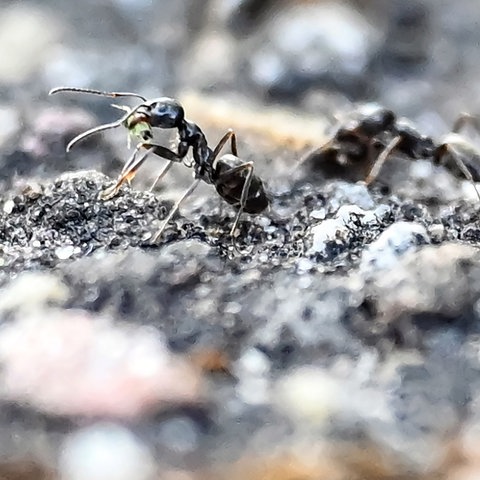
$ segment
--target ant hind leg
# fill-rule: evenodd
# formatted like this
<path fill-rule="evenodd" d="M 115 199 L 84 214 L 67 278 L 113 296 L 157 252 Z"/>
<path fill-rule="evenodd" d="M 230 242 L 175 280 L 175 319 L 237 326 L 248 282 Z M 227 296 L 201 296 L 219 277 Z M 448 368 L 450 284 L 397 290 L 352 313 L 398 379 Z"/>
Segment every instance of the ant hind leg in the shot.
<path fill-rule="evenodd" d="M 231 142 L 231 150 L 234 156 L 238 156 L 236 137 L 235 132 L 230 128 L 226 133 L 220 140 L 214 150 L 212 156 L 212 161 L 217 158 L 221 150 L 228 141 L 229 139 Z"/>

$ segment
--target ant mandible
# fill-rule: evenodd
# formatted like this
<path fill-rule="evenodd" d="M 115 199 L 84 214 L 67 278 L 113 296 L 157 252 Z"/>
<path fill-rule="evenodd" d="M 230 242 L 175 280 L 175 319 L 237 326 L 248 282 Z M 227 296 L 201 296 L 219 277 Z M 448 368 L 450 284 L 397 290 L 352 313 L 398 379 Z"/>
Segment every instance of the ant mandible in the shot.
<path fill-rule="evenodd" d="M 201 181 L 212 184 L 218 193 L 225 201 L 238 209 L 230 233 L 233 239 L 242 212 L 254 214 L 260 213 L 268 207 L 270 202 L 262 181 L 254 172 L 253 163 L 241 160 L 238 156 L 235 133 L 230 130 L 224 135 L 213 150 L 209 147 L 205 136 L 199 126 L 185 118 L 184 109 L 177 100 L 165 97 L 148 100 L 139 94 L 127 92 L 108 92 L 92 89 L 69 87 L 60 87 L 50 90 L 50 95 L 62 92 L 75 92 L 99 95 L 113 98 L 132 97 L 139 99 L 143 102 L 132 108 L 124 106 L 112 105 L 126 112 L 123 116 L 114 122 L 98 126 L 84 132 L 73 139 L 67 146 L 67 152 L 78 142 L 94 134 L 121 126 L 126 127 L 131 137 L 138 141 L 132 156 L 127 160 L 115 185 L 101 193 L 101 198 L 105 200 L 115 196 L 124 182 L 130 182 L 147 157 L 152 153 L 169 161 L 154 181 L 150 191 L 168 171 L 174 163 L 183 162 L 194 169 L 195 180 L 174 205 L 160 228 L 152 238 L 153 244 L 157 242 L 168 224 L 178 210 L 185 199 L 189 197 Z M 154 142 L 153 133 L 154 128 L 163 129 L 178 129 L 179 141 L 176 152 Z M 219 157 L 220 151 L 230 139 L 232 153 Z M 190 147 L 193 153 L 193 163 L 185 163 L 185 159 Z M 142 148 L 147 150 L 138 156 L 139 152 Z"/>
<path fill-rule="evenodd" d="M 431 137 L 422 134 L 408 121 L 402 118 L 398 119 L 392 111 L 376 104 L 368 104 L 360 107 L 354 111 L 346 122 L 338 126 L 331 139 L 319 148 L 309 154 L 303 161 L 313 160 L 331 168 L 335 164 L 341 167 L 359 167 L 363 169 L 365 182 L 368 186 L 377 178 L 384 164 L 394 151 L 398 151 L 410 159 L 433 159 L 434 164 L 443 165 L 457 178 L 465 177 L 472 183 L 480 200 L 480 195 L 474 183 L 480 180 L 480 152 L 459 134 L 465 123 L 472 123 L 475 128 L 480 131 L 480 125 L 477 119 L 467 114 L 461 114 L 454 124 L 451 132 L 436 143 Z"/>

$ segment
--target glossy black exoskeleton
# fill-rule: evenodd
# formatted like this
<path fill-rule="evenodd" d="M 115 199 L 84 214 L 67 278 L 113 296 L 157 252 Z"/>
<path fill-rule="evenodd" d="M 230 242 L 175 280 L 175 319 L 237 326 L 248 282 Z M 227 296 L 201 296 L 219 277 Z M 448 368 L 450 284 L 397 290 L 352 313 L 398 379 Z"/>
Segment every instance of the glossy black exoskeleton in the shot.
<path fill-rule="evenodd" d="M 131 137 L 137 141 L 135 151 L 125 164 L 115 185 L 101 193 L 101 199 L 109 199 L 116 195 L 123 183 L 131 181 L 142 164 L 151 153 L 169 161 L 157 177 L 152 187 L 164 176 L 174 163 L 183 163 L 194 170 L 195 180 L 170 211 L 162 226 L 155 234 L 152 241 L 157 242 L 168 224 L 180 207 L 182 203 L 194 190 L 201 181 L 212 184 L 220 196 L 228 203 L 237 208 L 237 213 L 230 234 L 234 235 L 242 212 L 256 214 L 265 210 L 269 205 L 269 199 L 264 188 L 262 180 L 254 173 L 253 163 L 241 160 L 238 156 L 235 133 L 230 130 L 225 134 L 213 150 L 209 147 L 205 136 L 199 126 L 186 119 L 183 107 L 177 100 L 166 97 L 149 100 L 140 95 L 127 92 L 105 92 L 97 90 L 65 87 L 52 89 L 51 94 L 67 91 L 95 94 L 114 98 L 123 97 L 139 98 L 143 102 L 133 108 L 116 106 L 126 112 L 119 120 L 93 128 L 75 137 L 67 146 L 67 152 L 78 142 L 89 136 L 99 132 L 123 126 L 129 131 Z M 178 143 L 176 152 L 154 142 L 154 129 L 176 129 L 178 133 Z M 230 140 L 232 154 L 227 154 L 219 157 L 220 151 Z M 187 164 L 186 159 L 189 149 L 192 150 L 193 161 Z M 146 150 L 139 155 L 141 149 Z"/>

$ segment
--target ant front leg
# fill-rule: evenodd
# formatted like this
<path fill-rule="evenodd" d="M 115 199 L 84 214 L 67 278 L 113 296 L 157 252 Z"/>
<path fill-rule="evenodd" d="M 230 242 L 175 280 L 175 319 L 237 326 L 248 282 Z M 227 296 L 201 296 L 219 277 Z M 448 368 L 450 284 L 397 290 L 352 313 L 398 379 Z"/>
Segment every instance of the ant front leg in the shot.
<path fill-rule="evenodd" d="M 139 143 L 131 156 L 126 162 L 118 179 L 117 180 L 116 184 L 108 188 L 100 193 L 100 198 L 103 200 L 108 200 L 117 195 L 123 183 L 127 182 L 128 184 L 132 181 L 141 165 L 142 165 L 148 156 L 150 154 L 154 151 L 155 147 L 151 147 L 147 144 Z M 138 152 L 143 147 L 148 148 L 138 159 L 137 156 Z"/>
<path fill-rule="evenodd" d="M 288 173 L 289 176 L 296 174 L 297 170 L 305 164 L 310 164 L 315 165 L 318 169 L 322 168 L 324 164 L 328 167 L 339 163 L 338 161 L 340 153 L 340 147 L 333 138 L 328 140 L 319 147 L 315 147 L 308 151 L 295 161 L 294 165 Z"/>
<path fill-rule="evenodd" d="M 480 200 L 480 193 L 477 188 L 475 182 L 480 181 L 480 152 L 477 147 L 466 139 L 459 133 L 465 126 L 470 125 L 478 132 L 480 132 L 480 121 L 479 117 L 466 113 L 461 113 L 452 126 L 452 132 L 446 135 L 436 150 L 434 155 L 436 163 L 442 164 L 451 171 L 454 175 L 457 173 L 448 162 L 449 159 L 465 178 L 471 182 L 478 196 Z"/>
<path fill-rule="evenodd" d="M 162 178 L 171 167 L 173 162 L 180 162 L 182 158 L 180 153 L 176 153 L 160 145 L 156 145 L 149 142 L 141 142 L 136 147 L 131 157 L 127 160 L 115 185 L 107 189 L 100 194 L 100 198 L 104 200 L 110 199 L 117 195 L 123 183 L 127 182 L 130 184 L 137 172 L 148 156 L 152 153 L 167 159 L 169 161 L 155 181 L 151 188 L 152 189 L 161 177 Z M 137 157 L 138 153 L 141 148 L 146 148 L 147 150 L 139 157 Z"/>

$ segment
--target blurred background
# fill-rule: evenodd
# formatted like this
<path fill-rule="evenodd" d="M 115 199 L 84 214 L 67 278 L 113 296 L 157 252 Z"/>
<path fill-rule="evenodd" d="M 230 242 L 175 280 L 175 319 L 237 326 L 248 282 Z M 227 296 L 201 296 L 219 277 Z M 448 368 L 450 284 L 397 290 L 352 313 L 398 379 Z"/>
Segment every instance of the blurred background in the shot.
<path fill-rule="evenodd" d="M 245 99 L 260 113 L 265 105 L 287 106 L 331 123 L 336 113 L 351 109 L 351 102 L 376 101 L 415 121 L 425 133 L 438 136 L 447 133 L 458 112 L 480 112 L 478 45 L 480 41 L 479 10 L 476 0 L 391 0 L 316 1 L 312 0 L 90 0 L 79 2 L 61 0 L 4 1 L 0 5 L 0 139 L 3 186 L 13 175 L 96 166 L 107 174 L 117 172 L 126 152 L 117 151 L 118 159 L 107 166 L 104 159 L 68 161 L 63 154 L 62 134 L 69 138 L 98 121 L 106 121 L 116 118 L 107 100 L 77 95 L 49 98 L 46 93 L 54 86 L 76 86 L 138 92 L 147 97 L 173 96 L 185 99 L 186 92 L 210 96 L 195 106 L 185 103 L 191 118 L 209 130 L 210 97 Z M 217 129 L 238 128 L 236 117 L 241 115 L 242 108 L 232 108 L 216 124 Z M 49 111 L 50 106 L 83 106 L 86 110 Z M 50 155 L 48 165 L 41 164 L 46 155 Z"/>
<path fill-rule="evenodd" d="M 51 86 L 66 85 L 137 91 L 146 96 L 175 95 L 186 89 L 217 93 L 239 92 L 260 102 L 292 104 L 315 112 L 318 95 L 326 92 L 342 101 L 376 100 L 408 116 L 420 118 L 428 112 L 433 117 L 423 122 L 449 123 L 459 110 L 478 110 L 478 61 L 477 50 L 480 39 L 478 3 L 474 0 L 460 0 L 454 3 L 446 0 L 353 0 L 349 1 L 291 0 L 163 0 L 5 1 L 0 4 L 0 81 L 3 103 L 15 98 L 15 104 L 23 104 L 27 119 L 32 119 L 32 102 L 42 100 Z"/>

